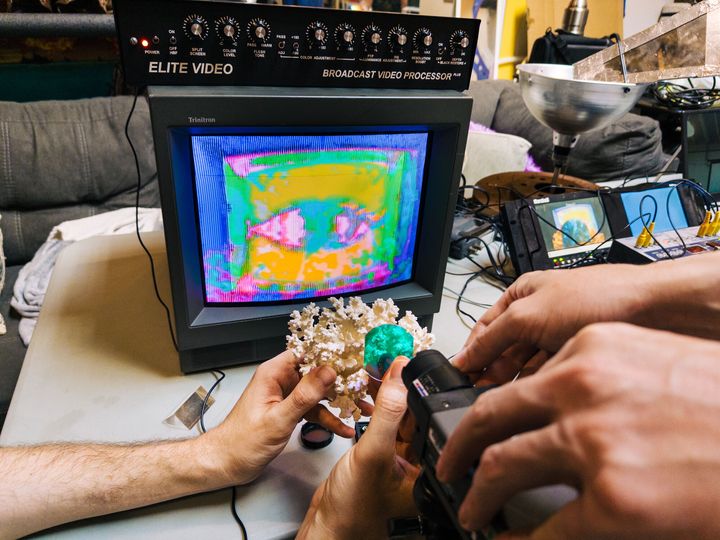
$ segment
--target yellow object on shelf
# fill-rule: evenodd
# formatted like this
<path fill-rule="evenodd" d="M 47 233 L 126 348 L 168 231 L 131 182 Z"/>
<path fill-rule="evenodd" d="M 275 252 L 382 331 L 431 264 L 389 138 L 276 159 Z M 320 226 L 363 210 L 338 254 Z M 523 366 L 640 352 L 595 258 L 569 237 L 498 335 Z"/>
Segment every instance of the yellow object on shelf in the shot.
<path fill-rule="evenodd" d="M 654 244 L 653 234 L 655 225 L 655 222 L 651 222 L 647 230 L 647 237 L 646 239 L 643 247 L 648 247 Z"/>
<path fill-rule="evenodd" d="M 707 235 L 708 229 L 710 225 L 710 222 L 712 214 L 710 211 L 706 211 L 706 213 L 703 221 L 699 227 L 697 234 L 698 237 L 703 237 Z"/>
<path fill-rule="evenodd" d="M 720 230 L 720 210 L 715 213 L 714 219 L 710 223 L 708 234 L 710 236 L 716 236 Z"/>
<path fill-rule="evenodd" d="M 500 79 L 512 80 L 515 76 L 515 67 L 527 57 L 528 53 L 527 30 L 527 0 L 506 0 L 505 14 L 502 29 L 502 36 L 499 56 L 498 77 Z"/>
<path fill-rule="evenodd" d="M 646 227 L 643 227 L 642 231 L 641 232 L 638 236 L 636 240 L 635 247 L 640 248 L 645 247 L 645 243 L 649 237 L 648 231 Z"/>

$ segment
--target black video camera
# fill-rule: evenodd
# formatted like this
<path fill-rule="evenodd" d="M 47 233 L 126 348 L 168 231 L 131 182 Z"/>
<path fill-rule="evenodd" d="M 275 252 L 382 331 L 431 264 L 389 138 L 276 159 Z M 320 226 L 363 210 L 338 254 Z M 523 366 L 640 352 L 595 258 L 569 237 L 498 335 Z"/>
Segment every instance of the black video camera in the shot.
<path fill-rule="evenodd" d="M 470 533 L 461 527 L 457 518 L 458 510 L 471 485 L 474 468 L 458 481 L 447 484 L 439 482 L 435 475 L 435 467 L 446 442 L 464 415 L 480 394 L 495 386 L 474 387 L 468 377 L 456 368 L 437 350 L 420 351 L 402 371 L 402 380 L 408 390 L 408 407 L 415 419 L 416 425 L 412 440 L 412 447 L 422 466 L 422 471 L 414 487 L 414 498 L 423 521 L 430 529 L 428 537 L 469 540 L 482 537 L 477 533 Z M 495 531 L 506 528 L 496 519 L 491 527 Z"/>

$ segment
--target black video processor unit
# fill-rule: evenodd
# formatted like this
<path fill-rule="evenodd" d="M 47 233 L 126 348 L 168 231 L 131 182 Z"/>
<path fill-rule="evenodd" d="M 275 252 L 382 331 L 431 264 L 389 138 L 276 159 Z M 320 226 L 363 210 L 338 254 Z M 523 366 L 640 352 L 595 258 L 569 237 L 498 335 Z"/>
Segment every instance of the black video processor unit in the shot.
<path fill-rule="evenodd" d="M 126 82 L 132 85 L 192 85 L 328 87 L 464 90 L 468 88 L 472 71 L 480 20 L 468 19 L 239 3 L 230 1 L 114 0 L 114 12 Z"/>

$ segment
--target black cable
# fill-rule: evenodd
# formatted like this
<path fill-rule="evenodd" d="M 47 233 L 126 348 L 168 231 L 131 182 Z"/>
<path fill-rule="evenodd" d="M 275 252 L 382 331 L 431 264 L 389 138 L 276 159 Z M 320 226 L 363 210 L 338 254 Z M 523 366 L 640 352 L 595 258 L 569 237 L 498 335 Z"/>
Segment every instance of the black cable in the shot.
<path fill-rule="evenodd" d="M 473 324 L 477 324 L 477 319 L 470 314 L 462 310 L 460 306 L 463 299 L 464 294 L 470 282 L 477 278 L 480 274 L 480 272 L 476 272 L 469 278 L 465 282 L 456 300 L 456 304 L 455 309 L 457 315 L 462 319 L 461 315 L 465 315 L 467 317 L 471 320 Z"/>
<path fill-rule="evenodd" d="M 661 185 L 669 186 L 671 188 L 666 198 L 666 211 L 671 227 L 678 238 L 683 249 L 683 253 L 674 258 L 683 257 L 687 252 L 687 246 L 682 236 L 676 227 L 672 219 L 670 212 L 670 201 L 673 191 L 679 192 L 680 185 L 686 185 L 699 193 L 703 200 L 706 210 L 715 211 L 719 210 L 717 202 L 711 194 L 701 186 L 694 181 L 682 178 L 684 179 L 670 181 L 661 183 Z M 663 248 L 667 256 L 671 259 L 670 253 Z M 653 241 L 657 243 L 656 239 L 651 235 Z"/>
<path fill-rule="evenodd" d="M 480 268 L 485 270 L 487 274 L 491 268 L 493 271 L 493 277 L 505 285 L 503 289 L 512 284 L 514 278 L 506 275 L 502 268 L 503 264 L 498 263 L 495 259 L 487 243 L 482 239 L 478 239 L 483 245 L 488 254 L 488 258 L 491 264 L 490 268 L 484 268 L 470 256 L 466 257 Z"/>
<path fill-rule="evenodd" d="M 683 251 L 680 257 L 684 256 L 687 252 L 687 246 L 685 242 L 683 237 L 677 229 L 672 219 L 670 212 L 670 200 L 673 190 L 670 190 L 666 199 L 666 212 L 671 226 L 674 232 L 680 241 Z M 680 184 L 678 184 L 674 187 L 674 191 L 679 193 L 678 189 Z"/>
<path fill-rule="evenodd" d="M 204 422 L 204 416 L 207 410 L 208 401 L 211 395 L 225 377 L 226 375 L 222 370 L 216 369 L 211 371 L 213 372 L 211 373 L 216 374 L 217 378 L 216 380 L 207 392 L 202 404 L 200 418 L 200 429 L 203 434 L 207 432 Z"/>
<path fill-rule="evenodd" d="M 580 265 L 586 260 L 594 255 L 595 252 L 608 242 L 613 241 L 613 238 L 609 238 L 601 243 L 597 245 L 594 249 L 589 252 L 582 258 L 567 267 L 568 269 L 575 268 Z M 621 233 L 625 231 L 630 228 L 633 223 L 634 223 L 645 216 L 641 215 L 629 222 L 620 232 Z M 646 214 L 648 216 L 650 215 Z"/>
<path fill-rule="evenodd" d="M 136 107 L 138 97 L 140 93 L 140 88 L 135 92 L 131 108 L 125 124 L 125 136 L 133 155 L 137 177 L 137 184 L 135 206 L 135 230 L 138 241 L 149 259 L 154 291 L 157 299 L 164 309 L 166 315 L 170 336 L 175 350 L 179 351 L 172 324 L 172 320 L 169 308 L 162 298 L 160 294 L 157 282 L 154 261 L 152 255 L 144 243 L 139 231 L 139 215 L 140 193 L 142 185 L 140 168 L 138 156 L 129 134 L 129 127 L 132 116 Z M 203 400 L 200 417 L 200 428 L 202 433 L 206 432 L 204 421 L 204 416 L 207 409 L 207 404 L 210 396 L 220 383 L 226 376 L 224 372 L 218 369 L 212 372 L 220 375 L 215 382 L 210 388 Z M 244 524 L 240 518 L 235 507 L 236 491 L 236 486 L 232 487 L 231 512 L 233 517 L 241 530 L 243 540 L 248 540 L 247 531 Z"/>
<path fill-rule="evenodd" d="M 674 258 L 666 248 L 661 244 L 657 240 L 654 235 L 651 231 L 649 225 L 655 221 L 657 212 L 657 202 L 653 196 L 648 194 L 642 197 L 639 206 L 639 210 L 641 221 L 643 224 L 644 229 L 648 234 L 652 240 L 654 244 L 658 245 L 665 254 L 669 260 Z M 654 213 L 651 219 L 648 214 L 643 214 L 642 209 L 643 202 L 647 199 L 651 199 L 655 205 Z M 648 219 L 646 222 L 643 216 L 648 215 Z"/>
<path fill-rule="evenodd" d="M 675 82 L 663 81 L 656 83 L 651 87 L 651 91 L 656 100 L 662 104 L 671 107 L 688 110 L 696 110 L 711 107 L 716 101 L 720 100 L 720 89 L 716 89 L 716 80 L 713 76 L 713 83 L 711 88 L 696 88 L 690 78 L 688 81 L 690 88 L 682 85 Z"/>
<path fill-rule="evenodd" d="M 475 272 L 455 273 L 447 271 L 446 272 L 447 275 L 456 276 L 467 276 L 475 274 L 477 272 Z"/>
<path fill-rule="evenodd" d="M 486 275 L 492 279 L 500 281 L 502 285 L 487 281 L 488 284 L 496 288 L 502 292 L 504 292 L 507 286 L 497 274 L 492 272 L 493 268 L 480 265 L 480 264 L 469 256 L 466 258 L 478 267 L 478 271 L 473 273 L 465 282 L 459 293 L 457 295 L 455 309 L 457 315 L 462 319 L 462 315 L 468 317 L 475 325 L 477 322 L 476 318 L 461 308 L 461 303 L 468 300 L 464 298 L 467 288 L 472 281 L 482 275 Z M 488 250 L 488 254 L 491 256 L 487 243 L 485 249 Z"/>
<path fill-rule="evenodd" d="M 668 215 L 668 219 L 673 230 L 677 236 L 680 241 L 683 248 L 683 252 L 681 256 L 684 256 L 687 252 L 687 246 L 684 239 L 680 233 L 677 229 L 672 219 L 672 216 L 670 215 L 669 202 L 672 191 L 671 191 L 666 199 L 666 211 Z"/>
<path fill-rule="evenodd" d="M 454 293 L 457 295 L 455 307 L 455 311 L 460 319 L 464 316 L 470 319 L 474 325 L 478 320 L 471 314 L 463 310 L 461 306 L 462 302 L 469 302 L 464 298 L 468 285 L 480 276 L 485 275 L 493 280 L 499 281 L 500 285 L 488 280 L 488 284 L 503 292 L 514 279 L 509 276 L 505 275 L 502 269 L 502 265 L 506 259 L 506 254 L 504 251 L 505 258 L 501 264 L 495 258 L 488 244 L 481 237 L 477 240 L 483 245 L 483 249 L 487 252 L 491 265 L 490 267 L 484 267 L 469 255 L 465 257 L 479 268 L 476 272 L 462 273 L 458 273 L 446 272 L 446 274 L 458 276 L 470 276 L 465 281 L 459 293 Z M 484 219 L 492 224 L 492 220 L 486 218 Z"/>
<path fill-rule="evenodd" d="M 241 531 L 243 540 L 248 540 L 248 534 L 244 524 L 242 520 L 238 514 L 235 503 L 236 499 L 237 491 L 237 487 L 233 485 L 232 490 L 232 497 L 230 506 L 232 515 L 239 527 Z"/>
<path fill-rule="evenodd" d="M 685 178 L 680 179 L 657 183 L 660 185 L 672 187 L 678 187 L 681 185 L 686 185 L 700 194 L 707 209 L 710 210 L 715 209 L 716 211 L 720 209 L 718 205 L 718 201 L 716 201 L 711 193 L 710 193 L 700 185 L 693 181 Z"/>
<path fill-rule="evenodd" d="M 643 209 L 643 205 L 646 199 L 652 200 L 654 205 L 654 210 L 650 222 L 655 222 L 657 217 L 657 212 L 658 208 L 657 201 L 652 194 L 645 194 L 641 199 L 639 205 L 639 214 L 642 215 L 644 214 Z M 647 228 L 648 224 L 643 221 L 643 225 Z"/>
<path fill-rule="evenodd" d="M 218 377 L 206 394 L 202 404 L 200 416 L 200 429 L 202 434 L 207 432 L 204 421 L 204 417 L 207 409 L 208 400 L 220 383 L 227 375 L 220 369 L 216 369 L 211 371 Z M 248 534 L 245 526 L 237 511 L 235 503 L 237 494 L 237 490 L 236 486 L 232 486 L 231 499 L 230 503 L 231 513 L 234 519 L 240 528 L 243 540 L 248 540 Z"/>
<path fill-rule="evenodd" d="M 157 299 L 164 309 L 166 316 L 171 339 L 175 350 L 179 351 L 172 323 L 172 320 L 169 308 L 162 298 L 159 291 L 156 275 L 154 260 L 150 252 L 144 243 L 140 233 L 139 224 L 139 215 L 140 193 L 142 185 L 140 168 L 138 156 L 129 134 L 129 125 L 136 106 L 138 97 L 140 93 L 140 88 L 135 92 L 131 108 L 125 124 L 125 136 L 131 149 L 133 155 L 137 177 L 137 184 L 135 204 L 135 230 L 138 241 L 149 259 L 153 285 L 155 294 Z"/>

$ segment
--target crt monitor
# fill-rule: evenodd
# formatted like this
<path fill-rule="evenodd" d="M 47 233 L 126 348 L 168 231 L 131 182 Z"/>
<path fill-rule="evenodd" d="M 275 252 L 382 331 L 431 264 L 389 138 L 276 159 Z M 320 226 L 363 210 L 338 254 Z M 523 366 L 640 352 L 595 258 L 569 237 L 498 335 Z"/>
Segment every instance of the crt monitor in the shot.
<path fill-rule="evenodd" d="M 312 301 L 322 306 L 330 296 L 361 296 L 367 303 L 377 298 L 393 298 L 401 311 L 412 310 L 427 327 L 439 308 L 451 225 L 472 100 L 456 91 L 375 91 L 322 89 L 150 87 L 149 92 L 181 368 L 186 372 L 266 359 L 284 349 L 289 313 Z"/>

